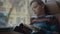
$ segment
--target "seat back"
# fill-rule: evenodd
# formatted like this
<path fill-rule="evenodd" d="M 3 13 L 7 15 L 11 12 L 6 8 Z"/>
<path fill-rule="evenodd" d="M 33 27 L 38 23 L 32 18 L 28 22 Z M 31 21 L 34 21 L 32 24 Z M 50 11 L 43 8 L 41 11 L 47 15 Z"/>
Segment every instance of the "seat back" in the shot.
<path fill-rule="evenodd" d="M 59 22 L 58 26 L 59 24 L 59 31 L 60 29 L 60 9 L 57 4 L 56 1 L 52 1 L 45 3 L 47 7 L 50 12 L 50 14 L 55 15 L 56 19 L 57 18 Z"/>

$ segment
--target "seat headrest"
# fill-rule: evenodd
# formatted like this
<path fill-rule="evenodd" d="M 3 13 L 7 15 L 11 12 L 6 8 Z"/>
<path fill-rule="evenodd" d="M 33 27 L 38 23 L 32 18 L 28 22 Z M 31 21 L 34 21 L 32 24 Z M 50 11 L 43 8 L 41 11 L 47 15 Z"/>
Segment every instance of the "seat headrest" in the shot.
<path fill-rule="evenodd" d="M 58 6 L 56 2 L 57 1 L 52 1 L 45 3 L 47 7 L 51 14 L 55 14 L 60 13 L 60 11 Z"/>

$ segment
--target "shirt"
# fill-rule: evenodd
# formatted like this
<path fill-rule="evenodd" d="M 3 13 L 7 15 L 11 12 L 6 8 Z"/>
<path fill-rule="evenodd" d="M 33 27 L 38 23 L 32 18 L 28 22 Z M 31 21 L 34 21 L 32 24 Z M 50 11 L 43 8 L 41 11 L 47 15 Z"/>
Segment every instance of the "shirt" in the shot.
<path fill-rule="evenodd" d="M 32 34 L 58 34 L 58 24 L 56 23 L 58 23 L 55 17 L 56 16 L 50 15 L 44 15 L 46 16 L 42 16 L 32 17 L 31 20 L 31 25 L 38 26 L 36 27 L 41 27 L 43 29 L 39 30 L 41 31 L 37 33 L 33 33 L 33 29 L 32 31 Z"/>

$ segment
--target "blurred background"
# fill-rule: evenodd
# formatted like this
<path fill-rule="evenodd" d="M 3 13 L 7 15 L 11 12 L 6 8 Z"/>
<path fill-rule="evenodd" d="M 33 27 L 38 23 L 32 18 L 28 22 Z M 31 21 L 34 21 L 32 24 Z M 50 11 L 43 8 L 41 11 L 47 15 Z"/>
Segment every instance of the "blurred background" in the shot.
<path fill-rule="evenodd" d="M 30 7 L 30 4 L 31 0 L 0 0 L 0 24 L 3 28 L 3 26 L 17 26 L 21 23 L 30 24 L 30 17 L 34 16 L 35 15 L 32 11 Z M 55 15 L 58 19 L 59 21 L 60 19 L 60 0 L 42 0 L 47 6 L 50 10 L 52 15 Z M 51 9 L 52 9 L 52 10 L 51 11 Z M 1 24 L 2 24 L 3 25 L 1 25 Z"/>

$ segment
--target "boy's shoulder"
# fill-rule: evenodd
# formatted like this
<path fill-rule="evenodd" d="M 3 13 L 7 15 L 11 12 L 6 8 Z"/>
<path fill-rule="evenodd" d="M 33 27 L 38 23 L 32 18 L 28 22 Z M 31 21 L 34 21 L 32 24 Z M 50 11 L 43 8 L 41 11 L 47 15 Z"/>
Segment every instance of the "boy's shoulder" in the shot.
<path fill-rule="evenodd" d="M 53 15 L 48 15 L 44 17 L 48 18 L 55 18 L 55 16 Z"/>

